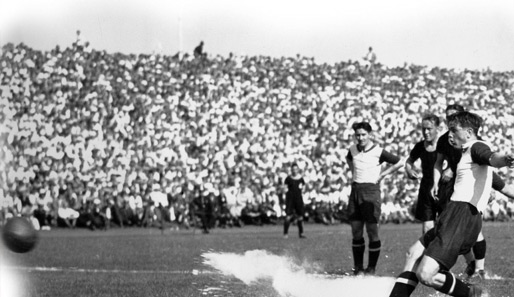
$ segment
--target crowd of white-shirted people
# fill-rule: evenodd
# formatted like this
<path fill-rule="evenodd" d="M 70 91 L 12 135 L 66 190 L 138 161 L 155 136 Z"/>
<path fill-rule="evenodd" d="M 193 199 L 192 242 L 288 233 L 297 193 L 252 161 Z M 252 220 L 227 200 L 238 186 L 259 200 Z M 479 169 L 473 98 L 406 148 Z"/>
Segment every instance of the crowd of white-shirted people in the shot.
<path fill-rule="evenodd" d="M 46 51 L 36 50 L 22 43 L 2 45 L 0 60 L 0 200 L 0 225 L 13 216 L 29 217 L 36 227 L 43 230 L 58 227 L 101 229 L 132 226 L 168 228 L 202 228 L 206 232 L 215 227 L 275 224 L 284 217 L 283 182 L 292 163 L 297 163 L 307 184 L 302 195 L 306 206 L 305 221 L 330 225 L 347 222 L 346 205 L 350 189 L 349 170 L 345 160 L 347 150 L 354 140 L 351 124 L 357 121 L 368 120 L 373 128 L 375 141 L 394 154 L 406 158 L 413 145 L 422 138 L 419 127 L 422 115 L 429 112 L 443 116 L 447 104 L 458 103 L 484 117 L 485 127 L 481 135 L 501 151 L 511 151 L 514 134 L 514 72 L 495 72 L 487 70 L 459 70 L 406 64 L 400 67 L 388 67 L 376 61 L 352 60 L 331 64 L 317 63 L 313 58 L 301 56 L 276 58 L 265 56 L 212 55 L 208 53 L 146 54 L 110 53 L 96 49 L 79 35 L 69 46 Z M 414 222 L 412 211 L 417 196 L 418 181 L 409 180 L 401 170 L 382 182 L 382 223 Z M 484 215 L 485 220 L 510 220 L 514 218 L 514 204 L 497 192 Z M 499 171 L 508 184 L 514 181 L 507 171 Z"/>

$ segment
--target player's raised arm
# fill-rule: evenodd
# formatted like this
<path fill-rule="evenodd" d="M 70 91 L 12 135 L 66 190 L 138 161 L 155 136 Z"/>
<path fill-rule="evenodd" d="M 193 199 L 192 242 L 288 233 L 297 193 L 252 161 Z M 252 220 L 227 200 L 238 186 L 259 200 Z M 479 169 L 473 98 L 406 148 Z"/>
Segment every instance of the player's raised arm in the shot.
<path fill-rule="evenodd" d="M 514 185 L 512 184 L 506 184 L 499 192 L 506 196 L 506 197 L 510 199 L 514 199 Z"/>
<path fill-rule="evenodd" d="M 379 181 L 380 181 L 386 176 L 397 171 L 405 165 L 405 161 L 402 159 L 398 157 L 395 157 L 399 159 L 394 163 L 391 162 L 392 165 L 388 166 L 384 171 L 382 171 L 379 177 Z"/>
<path fill-rule="evenodd" d="M 514 166 L 514 155 L 508 155 L 499 153 L 495 153 L 490 157 L 489 162 L 489 164 L 493 167 L 499 168 L 504 167 L 508 167 L 513 168 Z"/>

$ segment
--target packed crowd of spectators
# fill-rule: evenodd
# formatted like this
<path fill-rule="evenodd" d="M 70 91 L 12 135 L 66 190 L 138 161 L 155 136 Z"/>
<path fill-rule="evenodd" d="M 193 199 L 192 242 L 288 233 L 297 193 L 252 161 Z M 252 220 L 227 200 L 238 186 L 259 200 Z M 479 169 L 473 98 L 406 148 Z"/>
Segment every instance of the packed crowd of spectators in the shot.
<path fill-rule="evenodd" d="M 0 223 L 12 215 L 32 216 L 36 224 L 43 228 L 58 225 L 73 227 L 108 228 L 111 223 L 121 226 L 162 226 L 169 222 L 185 227 L 194 224 L 213 226 L 241 226 L 245 224 L 274 224 L 283 214 L 283 194 L 281 185 L 292 162 L 299 162 L 308 185 L 304 193 L 308 220 L 326 224 L 346 221 L 345 208 L 349 192 L 349 173 L 344 159 L 352 141 L 351 123 L 367 119 L 373 127 L 375 141 L 399 156 L 406 157 L 415 143 L 421 139 L 419 124 L 423 113 L 442 114 L 447 104 L 458 103 L 480 114 L 486 121 L 481 136 L 502 151 L 511 151 L 514 132 L 513 94 L 514 90 L 514 72 L 502 72 L 450 69 L 413 65 L 396 67 L 352 61 L 331 64 L 319 63 L 310 57 L 227 56 L 178 54 L 174 55 L 110 53 L 95 49 L 79 37 L 70 47 L 40 51 L 23 44 L 3 44 L 0 60 L 0 200 Z M 417 182 L 407 179 L 402 171 L 385 179 L 381 186 L 384 199 L 383 222 L 412 222 L 412 208 L 417 196 Z M 514 217 L 514 205 L 498 193 L 486 219 L 510 219 Z M 511 171 L 499 172 L 508 183 L 512 182 Z"/>

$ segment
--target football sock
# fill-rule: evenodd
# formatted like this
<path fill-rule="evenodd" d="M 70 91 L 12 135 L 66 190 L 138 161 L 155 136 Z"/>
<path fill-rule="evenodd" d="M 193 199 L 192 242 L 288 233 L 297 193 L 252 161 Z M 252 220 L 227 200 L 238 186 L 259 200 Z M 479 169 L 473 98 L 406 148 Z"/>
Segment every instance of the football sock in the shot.
<path fill-rule="evenodd" d="M 442 272 L 439 272 L 446 276 L 446 279 L 442 287 L 438 289 L 436 289 L 442 293 L 452 296 L 461 297 L 468 297 L 470 289 L 469 285 L 466 284 L 460 280 L 454 277 L 455 276 L 451 273 L 446 271 Z"/>
<path fill-rule="evenodd" d="M 286 235 L 288 234 L 288 230 L 289 228 L 290 222 L 287 216 L 286 217 L 284 220 L 284 223 L 283 234 Z"/>
<path fill-rule="evenodd" d="M 397 279 L 389 297 L 409 297 L 415 289 L 419 281 L 414 272 L 409 271 L 405 271 L 400 274 Z"/>
<path fill-rule="evenodd" d="M 368 248 L 369 248 L 369 252 L 368 267 L 370 267 L 375 268 L 380 254 L 381 246 L 381 241 L 379 240 L 377 241 L 370 242 Z"/>
<path fill-rule="evenodd" d="M 484 238 L 483 240 L 476 242 L 474 246 L 473 247 L 473 252 L 475 256 L 476 260 L 476 269 L 479 270 L 484 270 L 485 264 L 486 246 L 486 242 Z"/>
<path fill-rule="evenodd" d="M 300 236 L 303 235 L 303 220 L 298 220 L 298 222 L 297 222 L 299 234 Z"/>
<path fill-rule="evenodd" d="M 364 238 L 360 238 L 362 239 L 353 239 L 352 242 L 352 248 L 354 259 L 354 267 L 357 268 L 362 268 L 363 266 L 363 260 L 365 248 L 365 242 Z"/>

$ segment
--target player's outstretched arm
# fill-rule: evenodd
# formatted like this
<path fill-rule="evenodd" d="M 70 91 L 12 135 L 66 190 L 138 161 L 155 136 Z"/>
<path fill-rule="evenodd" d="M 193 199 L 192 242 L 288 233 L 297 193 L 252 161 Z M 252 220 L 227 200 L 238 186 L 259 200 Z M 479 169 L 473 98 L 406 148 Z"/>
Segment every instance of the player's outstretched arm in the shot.
<path fill-rule="evenodd" d="M 514 185 L 512 184 L 506 184 L 499 192 L 501 193 L 510 199 L 514 199 Z"/>
<path fill-rule="evenodd" d="M 407 176 L 411 179 L 419 179 L 419 176 L 415 169 L 414 163 L 413 162 L 411 158 L 410 157 L 406 159 L 405 165 L 405 169 Z"/>
<path fill-rule="evenodd" d="M 495 153 L 490 157 L 489 161 L 490 165 L 497 168 L 506 167 L 514 168 L 514 155 L 508 155 L 499 153 Z"/>
<path fill-rule="evenodd" d="M 397 171 L 405 165 L 405 160 L 401 159 L 398 162 L 388 167 L 380 174 L 379 181 L 380 181 L 386 176 Z"/>

